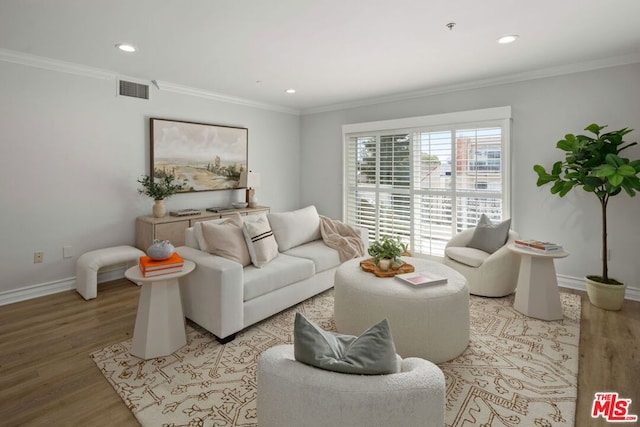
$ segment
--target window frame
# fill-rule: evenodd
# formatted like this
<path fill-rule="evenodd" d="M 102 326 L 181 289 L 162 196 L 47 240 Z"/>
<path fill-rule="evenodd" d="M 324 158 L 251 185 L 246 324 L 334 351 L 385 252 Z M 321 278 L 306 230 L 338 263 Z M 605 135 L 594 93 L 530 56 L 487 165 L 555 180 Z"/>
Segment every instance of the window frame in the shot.
<path fill-rule="evenodd" d="M 425 132 L 452 131 L 452 140 L 455 142 L 458 130 L 467 130 L 490 127 L 501 127 L 501 134 L 500 159 L 502 168 L 500 172 L 500 177 L 502 186 L 501 197 L 501 219 L 509 218 L 511 214 L 511 149 L 510 144 L 511 106 L 491 108 L 424 116 L 342 125 L 343 139 L 343 220 L 348 221 L 350 193 L 358 189 L 357 183 L 351 182 L 349 174 L 353 169 L 353 165 L 349 164 L 350 139 L 356 137 L 368 137 L 375 136 L 379 139 L 383 136 L 397 135 L 405 133 L 410 135 Z M 406 189 L 394 188 L 393 193 L 408 194 L 411 199 L 426 192 L 414 184 L 415 175 L 411 171 L 410 184 Z M 409 212 L 409 226 L 412 248 L 414 231 L 418 228 L 415 222 L 412 202 Z M 452 235 L 467 227 L 457 224 L 457 217 L 455 207 L 451 213 L 451 221 Z M 450 190 L 443 191 L 443 194 L 458 197 L 464 196 L 463 192 L 458 191 L 454 184 Z M 377 234 L 379 230 L 379 217 L 377 212 L 375 218 L 376 233 L 370 233 L 370 239 L 375 240 L 380 237 Z M 379 169 L 380 155 L 376 152 L 376 169 Z M 410 158 L 414 159 L 413 146 L 410 142 Z M 468 194 L 472 197 L 482 197 L 481 193 Z M 375 196 L 378 203 L 379 192 L 376 188 Z M 455 163 L 452 159 L 452 169 Z M 487 163 L 490 155 L 487 154 Z M 413 171 L 413 162 L 410 167 Z M 380 188 L 377 182 L 376 187 Z M 452 146 L 452 155 L 454 150 Z"/>

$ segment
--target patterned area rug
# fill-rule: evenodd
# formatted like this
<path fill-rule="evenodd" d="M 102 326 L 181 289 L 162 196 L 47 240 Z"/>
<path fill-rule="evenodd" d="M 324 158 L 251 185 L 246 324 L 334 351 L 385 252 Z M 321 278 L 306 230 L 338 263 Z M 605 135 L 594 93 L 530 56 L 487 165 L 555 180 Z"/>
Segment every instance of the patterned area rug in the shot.
<path fill-rule="evenodd" d="M 471 341 L 465 352 L 454 360 L 439 365 L 445 375 L 447 388 L 445 421 L 447 426 L 573 426 L 577 393 L 578 353 L 580 318 L 580 297 L 569 294 L 561 294 L 564 313 L 564 320 L 548 322 L 526 317 L 513 309 L 513 296 L 502 298 L 471 297 Z M 275 345 L 292 343 L 292 326 L 296 310 L 301 312 L 327 330 L 335 330 L 333 318 L 333 290 L 330 290 L 247 329 L 226 345 L 220 345 L 210 333 L 190 323 L 187 328 L 187 345 L 170 356 L 144 361 L 129 354 L 131 340 L 110 346 L 90 356 L 138 420 L 144 426 L 244 426 L 258 426 L 256 407 L 256 378 L 257 358 L 262 351 Z"/>

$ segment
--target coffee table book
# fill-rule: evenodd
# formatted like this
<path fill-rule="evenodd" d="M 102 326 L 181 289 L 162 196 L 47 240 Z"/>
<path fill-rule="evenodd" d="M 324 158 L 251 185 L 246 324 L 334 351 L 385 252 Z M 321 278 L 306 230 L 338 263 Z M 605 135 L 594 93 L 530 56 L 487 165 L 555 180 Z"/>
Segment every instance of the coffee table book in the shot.
<path fill-rule="evenodd" d="M 518 247 L 532 250 L 545 253 L 555 251 L 560 251 L 563 249 L 561 245 L 552 242 L 548 242 L 530 239 L 531 240 L 523 240 L 519 239 L 514 241 L 515 245 Z"/>
<path fill-rule="evenodd" d="M 401 274 L 394 276 L 401 281 L 405 283 L 414 287 L 418 287 L 434 285 L 445 284 L 447 283 L 447 277 L 433 273 L 432 272 L 421 272 L 416 272 Z"/>

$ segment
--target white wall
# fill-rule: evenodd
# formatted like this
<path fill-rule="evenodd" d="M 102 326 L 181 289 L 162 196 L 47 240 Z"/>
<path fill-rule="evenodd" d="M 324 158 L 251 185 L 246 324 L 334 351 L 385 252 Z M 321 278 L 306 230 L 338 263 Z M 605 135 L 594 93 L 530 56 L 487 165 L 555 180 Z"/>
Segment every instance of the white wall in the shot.
<path fill-rule="evenodd" d="M 522 236 L 561 242 L 571 254 L 568 258 L 555 261 L 558 274 L 579 280 L 586 274 L 600 274 L 600 204 L 594 196 L 581 190 L 572 192 L 562 199 L 549 193 L 549 187 L 538 188 L 532 166 L 537 163 L 547 166 L 562 158 L 562 152 L 554 146 L 566 133 L 579 133 L 590 123 L 608 124 L 610 129 L 629 127 L 637 130 L 628 135 L 628 141 L 640 141 L 640 63 L 574 74 L 379 104 L 302 116 L 302 205 L 312 202 L 329 216 L 342 217 L 342 141 L 341 128 L 342 124 L 409 117 L 502 106 L 512 106 L 512 225 Z M 631 198 L 624 194 L 611 199 L 609 206 L 609 246 L 612 252 L 608 273 L 640 292 L 640 196 Z M 626 151 L 626 157 L 640 160 L 640 148 L 636 146 Z"/>
<path fill-rule="evenodd" d="M 137 193 L 137 177 L 149 172 L 149 117 L 157 117 L 247 127 L 249 131 L 249 168 L 260 172 L 263 186 L 257 192 L 260 203 L 278 211 L 299 207 L 300 118 L 296 115 L 158 90 L 151 86 L 150 101 L 116 96 L 116 80 L 112 78 L 63 72 L 0 61 L 0 242 L 0 293 L 58 281 L 75 276 L 75 262 L 78 256 L 89 250 L 123 244 L 134 244 L 136 216 L 151 214 L 152 200 Z M 240 189 L 175 195 L 167 201 L 167 208 L 204 208 L 242 199 L 245 195 Z M 74 258 L 63 260 L 61 248 L 67 244 L 73 247 Z M 44 263 L 33 264 L 33 251 L 45 251 Z"/>

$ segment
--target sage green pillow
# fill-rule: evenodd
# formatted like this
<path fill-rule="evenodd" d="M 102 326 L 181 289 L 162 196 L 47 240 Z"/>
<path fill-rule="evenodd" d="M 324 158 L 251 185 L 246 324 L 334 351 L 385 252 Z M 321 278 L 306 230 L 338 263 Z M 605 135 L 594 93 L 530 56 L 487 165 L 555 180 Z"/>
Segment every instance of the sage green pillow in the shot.
<path fill-rule="evenodd" d="M 478 249 L 491 254 L 501 248 L 507 242 L 510 227 L 511 219 L 509 219 L 499 223 L 494 223 L 483 213 L 476 227 L 473 235 L 467 247 Z"/>
<path fill-rule="evenodd" d="M 297 361 L 322 369 L 342 373 L 371 375 L 390 374 L 399 372 L 400 368 L 392 336 L 386 319 L 371 327 L 358 337 L 328 332 L 323 330 L 308 320 L 301 313 L 296 313 L 294 328 L 294 356 Z"/>

